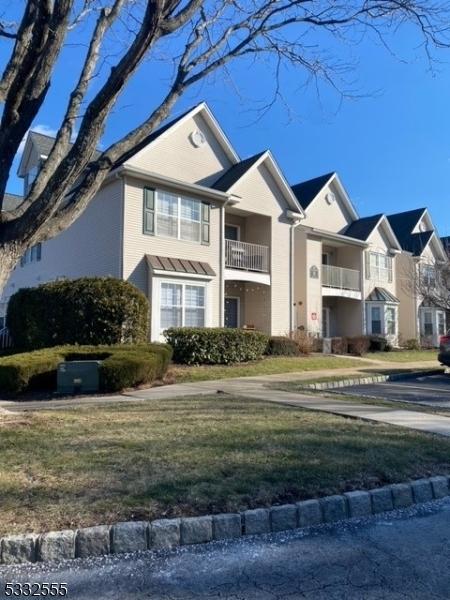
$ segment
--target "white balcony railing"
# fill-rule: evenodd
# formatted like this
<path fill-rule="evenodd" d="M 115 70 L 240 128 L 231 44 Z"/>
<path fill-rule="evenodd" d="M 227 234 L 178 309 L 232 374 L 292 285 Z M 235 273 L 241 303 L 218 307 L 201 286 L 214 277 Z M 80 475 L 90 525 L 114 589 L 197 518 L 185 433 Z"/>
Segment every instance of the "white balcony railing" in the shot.
<path fill-rule="evenodd" d="M 267 246 L 225 239 L 225 266 L 229 268 L 269 273 L 269 249 Z"/>
<path fill-rule="evenodd" d="M 322 265 L 322 285 L 326 287 L 338 288 L 339 289 L 357 291 L 361 291 L 360 271 L 356 270 L 350 269 L 327 265 Z"/>

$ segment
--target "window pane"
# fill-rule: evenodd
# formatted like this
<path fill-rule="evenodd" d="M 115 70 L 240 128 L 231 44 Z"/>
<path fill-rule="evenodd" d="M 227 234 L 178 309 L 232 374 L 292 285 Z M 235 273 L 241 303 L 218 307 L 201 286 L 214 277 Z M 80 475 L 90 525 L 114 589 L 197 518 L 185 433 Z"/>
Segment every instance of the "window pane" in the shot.
<path fill-rule="evenodd" d="M 443 335 L 446 333 L 445 328 L 445 317 L 444 313 L 440 312 L 438 314 L 438 331 L 439 335 Z"/>
<path fill-rule="evenodd" d="M 158 214 L 157 219 L 157 234 L 162 236 L 171 237 L 178 237 L 178 225 L 176 217 L 165 216 L 161 214 Z"/>
<path fill-rule="evenodd" d="M 205 323 L 205 316 L 204 318 L 205 308 L 186 308 L 185 313 L 185 326 L 190 327 L 203 327 Z"/>
<path fill-rule="evenodd" d="M 171 307 L 172 306 L 176 306 L 180 307 L 182 303 L 182 284 L 161 283 L 161 306 Z"/>
<path fill-rule="evenodd" d="M 189 199 L 185 198 L 181 198 L 181 218 L 200 222 L 200 217 L 201 205 L 199 201 Z"/>
<path fill-rule="evenodd" d="M 198 286 L 186 285 L 185 290 L 185 307 L 204 307 L 204 296 L 205 290 L 203 286 Z"/>
<path fill-rule="evenodd" d="M 394 335 L 395 335 L 396 331 L 396 312 L 394 308 L 387 308 L 386 311 L 386 328 L 387 334 Z"/>
<path fill-rule="evenodd" d="M 170 327 L 182 327 L 182 308 L 167 308 L 161 307 L 161 328 L 166 329 Z"/>
<path fill-rule="evenodd" d="M 164 192 L 158 192 L 157 199 L 157 211 L 160 213 L 171 216 L 178 216 L 178 197 L 174 195 Z"/>
<path fill-rule="evenodd" d="M 180 227 L 180 237 L 182 240 L 199 241 L 200 237 L 200 228 L 201 226 L 199 222 L 181 220 Z"/>

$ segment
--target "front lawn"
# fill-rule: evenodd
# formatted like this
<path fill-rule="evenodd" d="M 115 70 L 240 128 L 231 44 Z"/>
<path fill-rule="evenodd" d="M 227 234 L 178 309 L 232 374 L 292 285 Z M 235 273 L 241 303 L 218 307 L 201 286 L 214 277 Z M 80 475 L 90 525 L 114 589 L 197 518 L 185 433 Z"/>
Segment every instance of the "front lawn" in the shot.
<path fill-rule="evenodd" d="M 213 396 L 149 402 L 0 416 L 0 534 L 83 526 L 120 520 L 203 514 L 293 501 L 318 495 L 323 495 L 450 471 L 450 440 L 407 430 L 261 402 L 223 396 Z"/>
<path fill-rule="evenodd" d="M 409 362 L 432 361 L 437 361 L 438 349 L 432 349 L 430 350 L 418 350 L 414 351 L 402 350 L 394 350 L 390 352 L 376 352 L 365 355 L 365 358 L 369 358 L 386 362 Z"/>
<path fill-rule="evenodd" d="M 369 362 L 353 358 L 317 355 L 295 357 L 266 357 L 260 360 L 249 363 L 242 363 L 227 365 L 213 365 L 191 366 L 172 365 L 169 369 L 167 379 L 179 383 L 233 378 L 238 377 L 313 371 L 347 368 L 361 368 L 365 366 L 371 366 Z"/>

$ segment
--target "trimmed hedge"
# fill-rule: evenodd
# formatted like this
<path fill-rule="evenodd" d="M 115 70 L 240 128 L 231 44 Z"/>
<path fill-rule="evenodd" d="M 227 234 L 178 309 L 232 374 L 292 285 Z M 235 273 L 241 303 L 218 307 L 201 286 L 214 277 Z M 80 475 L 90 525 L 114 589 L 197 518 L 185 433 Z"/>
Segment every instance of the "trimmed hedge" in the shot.
<path fill-rule="evenodd" d="M 56 376 L 58 364 L 66 360 L 101 360 L 100 371 L 100 391 L 107 392 L 115 392 L 128 387 L 133 387 L 143 384 L 148 384 L 164 376 L 171 359 L 172 351 L 170 347 L 164 344 L 144 344 L 140 345 L 96 346 L 92 347 L 86 346 L 67 346 L 43 349 L 31 352 L 12 355 L 0 359 L 0 391 L 17 394 L 25 391 L 38 390 L 54 390 L 56 386 Z"/>
<path fill-rule="evenodd" d="M 228 328 L 170 328 L 164 332 L 168 343 L 173 349 L 173 359 L 176 363 L 187 364 L 226 364 L 251 361 L 261 358 L 267 349 L 268 341 L 268 336 L 260 332 Z"/>
<path fill-rule="evenodd" d="M 69 344 L 101 345 L 144 343 L 148 338 L 148 326 L 149 304 L 145 295 L 128 282 L 113 278 L 83 278 L 46 283 L 36 288 L 24 288 L 15 293 L 8 303 L 7 322 L 15 347 L 25 350 L 31 350 Z"/>
<path fill-rule="evenodd" d="M 298 356 L 300 352 L 298 345 L 295 340 L 287 337 L 279 336 L 271 336 L 269 340 L 267 348 L 267 354 L 275 356 Z"/>

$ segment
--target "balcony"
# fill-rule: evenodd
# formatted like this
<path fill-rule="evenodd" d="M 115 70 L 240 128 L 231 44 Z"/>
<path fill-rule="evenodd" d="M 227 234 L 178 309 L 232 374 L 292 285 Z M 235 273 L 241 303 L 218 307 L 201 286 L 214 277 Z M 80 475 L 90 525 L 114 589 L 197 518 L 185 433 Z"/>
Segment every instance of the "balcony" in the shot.
<path fill-rule="evenodd" d="M 322 265 L 322 288 L 328 288 L 324 290 L 324 295 L 335 295 L 359 299 L 361 298 L 361 286 L 360 271 L 328 265 Z"/>
<path fill-rule="evenodd" d="M 226 268 L 263 273 L 269 273 L 269 249 L 267 246 L 226 239 L 225 242 L 225 264 Z"/>

